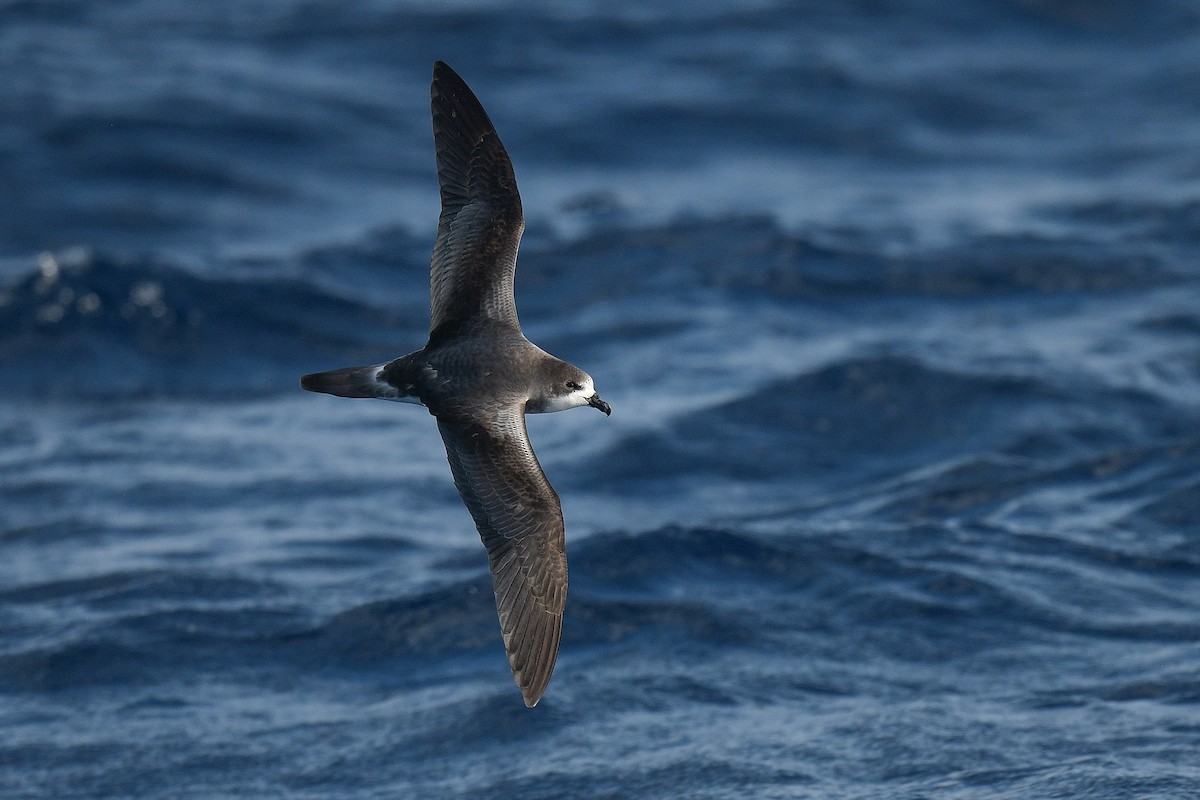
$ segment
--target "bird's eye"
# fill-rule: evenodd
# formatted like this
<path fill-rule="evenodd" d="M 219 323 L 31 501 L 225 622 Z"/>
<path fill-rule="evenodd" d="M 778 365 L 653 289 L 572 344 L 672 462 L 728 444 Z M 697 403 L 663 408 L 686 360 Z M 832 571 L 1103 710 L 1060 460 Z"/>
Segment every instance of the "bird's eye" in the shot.
<path fill-rule="evenodd" d="M 578 390 L 582 387 L 579 384 L 573 381 L 566 382 L 566 387 L 571 390 Z"/>

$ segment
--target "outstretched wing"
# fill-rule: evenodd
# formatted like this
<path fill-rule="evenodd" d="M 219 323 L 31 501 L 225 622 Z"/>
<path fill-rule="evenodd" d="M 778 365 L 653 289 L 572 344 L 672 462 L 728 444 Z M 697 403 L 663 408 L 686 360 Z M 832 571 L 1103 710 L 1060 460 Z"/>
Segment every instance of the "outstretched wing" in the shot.
<path fill-rule="evenodd" d="M 439 425 L 456 485 L 476 524 L 488 554 L 502 634 L 512 672 L 528 706 L 534 707 L 543 694 L 552 674 L 558 652 L 567 585 L 564 525 L 558 496 L 548 482 L 529 443 L 523 410 L 517 405 L 501 413 L 492 427 L 440 418 Z"/>
<path fill-rule="evenodd" d="M 511 162 L 483 107 L 462 79 L 447 64 L 436 62 L 431 92 L 433 124 L 441 199 L 439 227 L 431 265 L 431 339 L 441 326 L 452 326 L 480 315 L 519 325 L 514 301 L 513 283 L 518 246 L 524 225 L 521 203 Z"/>

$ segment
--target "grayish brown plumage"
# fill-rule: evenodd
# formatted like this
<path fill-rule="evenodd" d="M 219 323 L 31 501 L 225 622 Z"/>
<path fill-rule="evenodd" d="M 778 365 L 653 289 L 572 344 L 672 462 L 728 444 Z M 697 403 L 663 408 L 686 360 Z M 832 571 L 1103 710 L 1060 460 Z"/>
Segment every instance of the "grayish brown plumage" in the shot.
<path fill-rule="evenodd" d="M 524 337 L 517 317 L 513 289 L 517 250 L 525 222 L 511 162 L 482 106 L 459 76 L 441 61 L 435 63 L 432 90 L 432 114 L 442 209 L 430 268 L 431 322 L 427 346 L 386 364 L 342 369 L 304 376 L 300 384 L 308 390 L 350 397 L 372 397 L 424 404 L 436 418 L 456 485 L 487 550 L 504 644 L 512 672 L 528 706 L 536 706 L 550 679 L 558 652 L 567 586 L 564 525 L 558 496 L 547 480 L 528 439 L 524 414 L 556 411 L 586 405 L 611 413 L 587 373 L 538 349 Z"/>

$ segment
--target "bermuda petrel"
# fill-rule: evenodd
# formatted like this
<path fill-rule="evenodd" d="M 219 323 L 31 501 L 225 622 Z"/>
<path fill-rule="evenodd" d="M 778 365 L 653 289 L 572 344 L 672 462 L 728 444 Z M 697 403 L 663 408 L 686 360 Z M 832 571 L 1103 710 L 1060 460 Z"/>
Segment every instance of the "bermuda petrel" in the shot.
<path fill-rule="evenodd" d="M 550 680 L 559 646 L 567 586 L 564 526 L 559 497 L 548 481 L 529 442 L 524 416 L 588 405 L 611 415 L 588 374 L 536 347 L 524 337 L 515 306 L 513 285 L 518 246 L 524 227 L 522 207 L 510 159 L 484 109 L 467 85 L 449 66 L 435 62 L 431 99 L 441 211 L 430 270 L 431 318 L 429 340 L 422 349 L 384 364 L 340 369 L 303 376 L 303 389 L 346 397 L 369 397 L 422 404 L 436 417 L 455 484 L 476 525 L 488 553 L 500 625 L 510 667 L 527 706 L 536 706 Z"/>

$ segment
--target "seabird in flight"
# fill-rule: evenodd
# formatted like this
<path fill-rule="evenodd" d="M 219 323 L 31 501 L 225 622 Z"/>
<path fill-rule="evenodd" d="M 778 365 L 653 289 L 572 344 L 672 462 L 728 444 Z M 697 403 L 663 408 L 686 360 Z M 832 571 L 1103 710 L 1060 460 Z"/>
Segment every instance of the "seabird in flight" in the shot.
<path fill-rule="evenodd" d="M 344 397 L 368 397 L 423 404 L 437 420 L 455 484 L 478 529 L 488 554 L 502 635 L 512 672 L 528 706 L 536 706 L 550 680 L 559 647 L 567 586 L 564 524 L 558 495 L 548 481 L 529 442 L 524 414 L 559 411 L 585 405 L 612 414 L 587 373 L 539 349 L 524 337 L 516 311 L 513 286 L 518 245 L 525 225 L 512 164 L 484 109 L 463 80 L 446 63 L 435 62 L 431 96 L 441 211 L 430 271 L 431 319 L 428 343 L 421 349 L 384 364 L 340 369 L 303 376 L 302 388 Z"/>

